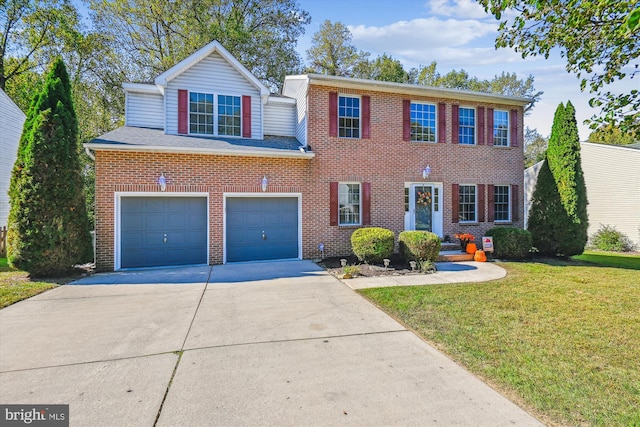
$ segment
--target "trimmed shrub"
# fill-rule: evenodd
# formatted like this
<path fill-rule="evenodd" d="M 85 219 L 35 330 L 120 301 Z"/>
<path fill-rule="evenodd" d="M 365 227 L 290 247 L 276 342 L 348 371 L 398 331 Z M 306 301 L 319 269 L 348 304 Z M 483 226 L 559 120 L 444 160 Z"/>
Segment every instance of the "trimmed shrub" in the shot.
<path fill-rule="evenodd" d="M 353 252 L 361 262 L 372 263 L 381 262 L 383 259 L 388 258 L 393 254 L 395 234 L 390 230 L 378 227 L 368 227 L 355 230 L 351 236 L 351 243 Z"/>
<path fill-rule="evenodd" d="M 441 245 L 440 239 L 436 234 L 426 231 L 402 231 L 399 236 L 399 246 L 401 252 L 408 261 L 418 261 L 421 265 L 425 263 L 434 263 L 440 251 Z"/>
<path fill-rule="evenodd" d="M 494 249 L 493 256 L 497 258 L 506 259 L 524 259 L 528 257 L 532 244 L 532 236 L 530 232 L 523 229 L 512 227 L 496 227 L 489 230 L 484 234 L 487 236 L 492 236 Z"/>
<path fill-rule="evenodd" d="M 635 250 L 635 246 L 628 236 L 618 230 L 613 226 L 603 225 L 601 224 L 599 229 L 595 232 L 591 238 L 591 246 L 600 250 L 606 251 L 627 252 Z"/>

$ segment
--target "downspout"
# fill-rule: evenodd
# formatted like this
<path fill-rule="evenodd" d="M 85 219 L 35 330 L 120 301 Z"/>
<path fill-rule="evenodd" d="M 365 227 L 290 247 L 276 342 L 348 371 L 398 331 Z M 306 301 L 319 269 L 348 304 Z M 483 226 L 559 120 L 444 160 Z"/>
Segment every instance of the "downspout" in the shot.
<path fill-rule="evenodd" d="M 93 161 L 95 161 L 95 156 L 91 150 L 90 148 L 85 145 L 85 152 L 89 158 Z"/>

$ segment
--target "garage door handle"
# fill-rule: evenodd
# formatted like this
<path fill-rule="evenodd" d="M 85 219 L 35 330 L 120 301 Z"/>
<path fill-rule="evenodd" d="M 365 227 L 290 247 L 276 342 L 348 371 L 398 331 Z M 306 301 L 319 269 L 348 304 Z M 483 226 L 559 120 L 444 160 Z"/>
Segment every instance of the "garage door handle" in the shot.
<path fill-rule="evenodd" d="M 164 234 L 163 241 L 164 244 L 168 243 L 167 242 L 167 234 Z"/>
<path fill-rule="evenodd" d="M 262 232 L 262 239 L 265 240 L 267 239 L 264 229 Z"/>

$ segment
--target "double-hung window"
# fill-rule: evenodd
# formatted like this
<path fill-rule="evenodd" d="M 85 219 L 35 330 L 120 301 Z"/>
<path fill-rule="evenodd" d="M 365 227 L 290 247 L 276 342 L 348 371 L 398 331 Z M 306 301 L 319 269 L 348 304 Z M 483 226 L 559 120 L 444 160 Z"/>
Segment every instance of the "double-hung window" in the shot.
<path fill-rule="evenodd" d="M 477 222 L 477 209 L 476 202 L 477 198 L 476 193 L 477 189 L 476 185 L 459 185 L 459 222 Z"/>
<path fill-rule="evenodd" d="M 338 101 L 338 136 L 345 138 L 360 138 L 360 98 L 358 97 L 346 96 L 340 95 Z"/>
<path fill-rule="evenodd" d="M 339 183 L 338 187 L 339 225 L 360 225 L 361 221 L 361 203 L 360 201 L 361 187 L 359 183 Z"/>
<path fill-rule="evenodd" d="M 509 147 L 509 115 L 508 111 L 494 110 L 494 117 L 493 138 L 494 140 L 493 145 L 498 146 Z"/>
<path fill-rule="evenodd" d="M 495 185 L 494 188 L 494 222 L 506 222 L 510 221 L 510 186 L 506 185 Z"/>
<path fill-rule="evenodd" d="M 223 136 L 241 136 L 241 97 L 237 96 L 217 95 L 194 92 L 189 92 L 189 133 L 194 134 L 214 135 Z M 217 110 L 217 114 L 213 113 Z"/>
<path fill-rule="evenodd" d="M 436 142 L 436 106 L 432 104 L 416 103 L 411 103 L 410 108 L 411 134 L 411 141 L 418 142 Z"/>
<path fill-rule="evenodd" d="M 459 144 L 471 145 L 475 145 L 475 128 L 476 124 L 475 115 L 475 109 L 471 108 L 459 107 L 459 113 L 458 136 Z"/>

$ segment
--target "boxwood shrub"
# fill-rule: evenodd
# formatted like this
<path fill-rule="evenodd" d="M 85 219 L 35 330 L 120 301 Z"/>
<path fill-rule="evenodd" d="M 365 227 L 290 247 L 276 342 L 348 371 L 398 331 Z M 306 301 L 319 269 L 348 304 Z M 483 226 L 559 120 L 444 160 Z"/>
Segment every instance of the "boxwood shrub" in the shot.
<path fill-rule="evenodd" d="M 599 229 L 594 234 L 591 238 L 591 246 L 597 249 L 605 251 L 611 251 L 626 252 L 635 250 L 635 246 L 628 236 L 618 230 L 613 226 L 603 225 L 601 224 Z"/>
<path fill-rule="evenodd" d="M 487 236 L 492 236 L 494 249 L 493 256 L 497 258 L 506 259 L 524 259 L 529 257 L 532 244 L 532 236 L 530 232 L 526 230 L 514 227 L 496 227 L 489 230 L 484 234 Z"/>
<path fill-rule="evenodd" d="M 390 258 L 394 250 L 394 242 L 395 236 L 392 231 L 384 228 L 376 227 L 359 228 L 351 234 L 351 239 L 352 251 L 361 262 L 372 263 L 378 263 L 386 258 Z"/>
<path fill-rule="evenodd" d="M 440 251 L 441 245 L 440 239 L 436 234 L 426 231 L 402 231 L 399 236 L 399 247 L 401 252 L 408 261 L 418 261 L 421 265 L 426 262 L 430 263 L 434 263 Z"/>

